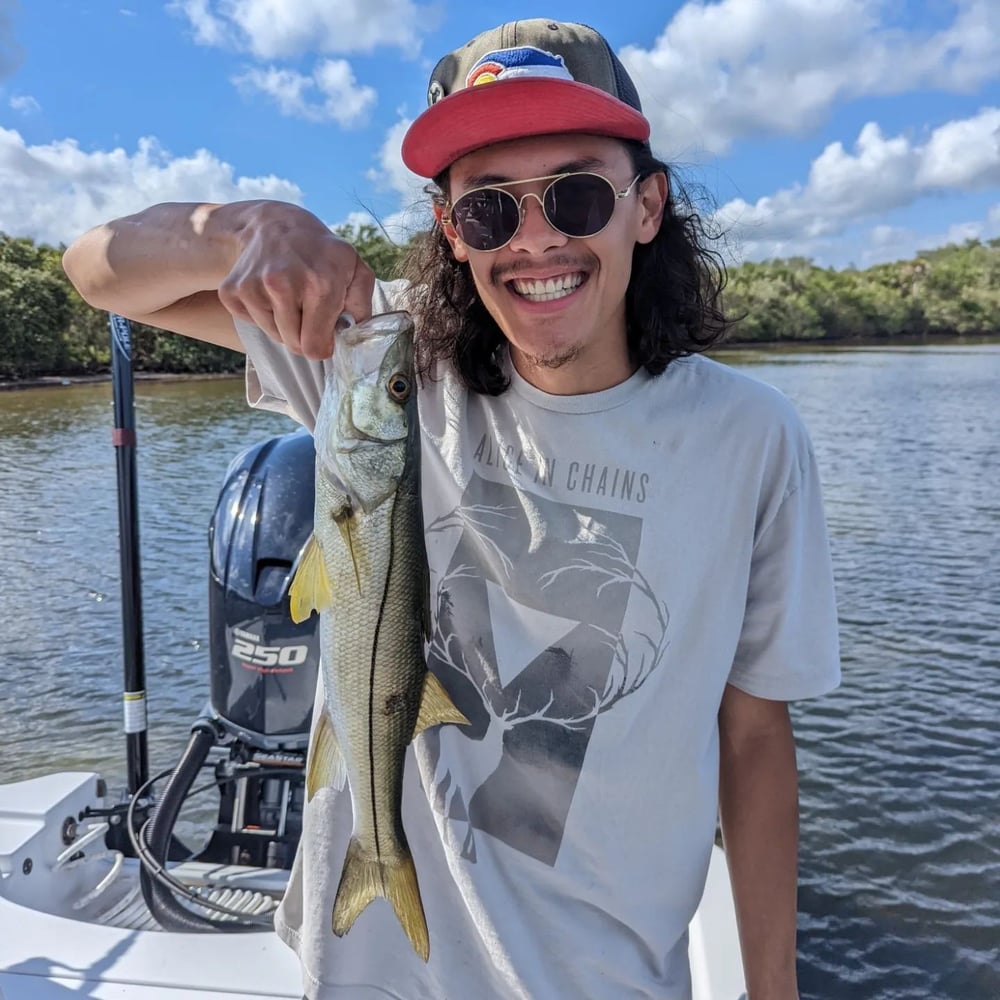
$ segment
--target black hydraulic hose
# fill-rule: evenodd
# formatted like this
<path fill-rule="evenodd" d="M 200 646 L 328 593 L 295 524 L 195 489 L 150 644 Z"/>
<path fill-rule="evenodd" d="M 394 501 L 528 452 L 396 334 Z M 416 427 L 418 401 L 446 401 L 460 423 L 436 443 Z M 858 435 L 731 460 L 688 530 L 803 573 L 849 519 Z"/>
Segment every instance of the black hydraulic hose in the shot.
<path fill-rule="evenodd" d="M 147 829 L 146 840 L 150 852 L 157 863 L 165 867 L 175 823 L 188 793 L 217 738 L 212 728 L 206 725 L 199 725 L 193 731 L 187 746 L 176 768 L 167 783 Z M 258 925 L 227 921 L 219 922 L 200 916 L 179 902 L 168 889 L 151 876 L 145 867 L 140 867 L 140 880 L 144 899 L 151 913 L 165 930 L 171 931 L 203 933 L 209 931 L 234 932 L 261 930 Z"/>

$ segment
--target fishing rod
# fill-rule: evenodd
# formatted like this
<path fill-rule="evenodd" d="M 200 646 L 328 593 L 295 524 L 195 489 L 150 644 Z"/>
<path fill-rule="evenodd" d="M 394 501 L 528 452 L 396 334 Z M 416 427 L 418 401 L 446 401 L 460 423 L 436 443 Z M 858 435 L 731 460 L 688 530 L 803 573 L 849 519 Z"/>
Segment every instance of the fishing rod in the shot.
<path fill-rule="evenodd" d="M 139 548 L 138 502 L 131 330 L 129 321 L 120 315 L 110 314 L 110 323 L 114 418 L 112 441 L 116 453 L 120 551 L 124 676 L 123 700 L 126 743 L 128 790 L 134 796 L 148 781 L 147 721 Z"/>

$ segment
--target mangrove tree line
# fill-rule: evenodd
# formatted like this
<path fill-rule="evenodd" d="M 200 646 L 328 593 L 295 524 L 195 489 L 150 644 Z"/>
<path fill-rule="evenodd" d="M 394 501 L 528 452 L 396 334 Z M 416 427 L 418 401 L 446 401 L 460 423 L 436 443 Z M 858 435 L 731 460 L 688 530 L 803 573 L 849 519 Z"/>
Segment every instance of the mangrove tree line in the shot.
<path fill-rule="evenodd" d="M 1000 333 L 1000 239 L 983 242 L 975 240 L 920 253 L 914 259 L 860 269 L 826 269 L 800 258 L 744 264 L 730 270 L 725 296 L 726 311 L 736 319 L 728 338 L 731 343 L 865 340 L 993 335 Z M 0 378 L 21 379 L 47 375 L 97 374 L 109 370 L 108 317 L 85 304 L 67 280 L 60 263 L 63 249 L 35 244 L 32 240 L 0 234 Z M 140 324 L 134 324 L 135 367 L 139 370 L 162 372 L 235 372 L 243 367 L 240 355 Z M 405 249 L 389 241 L 374 225 L 340 228 L 337 233 L 351 240 L 380 277 L 392 277 Z"/>

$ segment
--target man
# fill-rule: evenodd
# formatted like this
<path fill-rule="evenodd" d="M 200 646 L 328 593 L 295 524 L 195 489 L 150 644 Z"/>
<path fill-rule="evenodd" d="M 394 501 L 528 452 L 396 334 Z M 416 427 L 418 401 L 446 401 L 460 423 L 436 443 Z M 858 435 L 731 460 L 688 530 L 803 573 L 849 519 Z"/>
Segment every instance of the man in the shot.
<path fill-rule="evenodd" d="M 343 940 L 330 935 L 329 917 L 351 819 L 345 802 L 322 790 L 314 801 L 278 929 L 300 953 L 309 997 L 558 998 L 690 997 L 685 933 L 701 894 L 720 810 L 751 1000 L 795 998 L 797 791 L 794 749 L 786 701 L 828 692 L 839 678 L 834 597 L 818 480 L 808 439 L 794 411 L 778 393 L 695 353 L 717 340 L 724 323 L 715 303 L 721 282 L 699 240 L 699 221 L 674 198 L 666 166 L 652 156 L 636 89 L 602 37 L 586 27 L 535 20 L 494 28 L 442 60 L 432 73 L 428 110 L 412 124 L 402 149 L 408 167 L 438 183 L 435 230 L 418 243 L 408 286 L 377 285 L 352 249 L 298 207 L 270 203 L 159 206 L 88 232 L 66 254 L 66 269 L 89 302 L 146 322 L 247 351 L 250 402 L 283 410 L 312 426 L 340 312 L 362 319 L 405 301 L 418 323 L 424 509 L 434 617 L 428 662 L 472 725 L 438 727 L 417 739 L 404 793 L 404 818 L 419 873 L 431 939 L 430 963 L 417 962 L 388 907 L 370 907 Z"/>

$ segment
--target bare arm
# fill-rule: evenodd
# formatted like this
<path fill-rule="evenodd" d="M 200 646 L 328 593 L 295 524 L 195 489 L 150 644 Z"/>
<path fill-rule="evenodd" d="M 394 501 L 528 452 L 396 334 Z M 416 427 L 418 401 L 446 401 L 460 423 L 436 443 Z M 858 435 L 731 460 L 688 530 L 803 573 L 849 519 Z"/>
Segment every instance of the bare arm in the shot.
<path fill-rule="evenodd" d="M 794 1000 L 798 997 L 796 971 L 798 792 L 794 742 L 786 703 L 760 699 L 727 684 L 720 710 L 720 807 L 724 842 L 733 889 L 749 1000 Z"/>
<path fill-rule="evenodd" d="M 334 236 L 319 219 L 299 207 L 283 202 L 252 201 L 223 205 L 179 203 L 158 204 L 134 215 L 106 223 L 84 234 L 67 249 L 62 264 L 81 295 L 93 306 L 206 341 L 243 350 L 233 325 L 233 316 L 250 321 L 294 352 L 318 359 L 331 355 L 335 320 L 345 310 L 361 321 L 370 314 L 374 277 L 349 243 Z"/>

